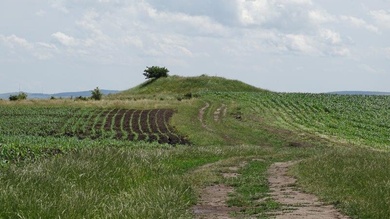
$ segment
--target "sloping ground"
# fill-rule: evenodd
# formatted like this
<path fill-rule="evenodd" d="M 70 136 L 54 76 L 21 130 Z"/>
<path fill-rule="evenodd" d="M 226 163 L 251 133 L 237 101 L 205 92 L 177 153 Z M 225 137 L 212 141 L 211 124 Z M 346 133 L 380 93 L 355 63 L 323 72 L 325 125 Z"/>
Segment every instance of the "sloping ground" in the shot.
<path fill-rule="evenodd" d="M 201 92 L 213 91 L 228 92 L 260 92 L 264 90 L 252 86 L 236 80 L 231 80 L 220 77 L 203 76 L 195 77 L 191 77 L 169 76 L 171 77 L 156 79 L 158 80 L 150 80 L 142 84 L 128 90 L 110 96 L 109 99 L 123 99 L 130 98 L 136 96 L 144 96 L 151 95 L 155 96 L 162 95 L 180 95 L 193 94 Z"/>

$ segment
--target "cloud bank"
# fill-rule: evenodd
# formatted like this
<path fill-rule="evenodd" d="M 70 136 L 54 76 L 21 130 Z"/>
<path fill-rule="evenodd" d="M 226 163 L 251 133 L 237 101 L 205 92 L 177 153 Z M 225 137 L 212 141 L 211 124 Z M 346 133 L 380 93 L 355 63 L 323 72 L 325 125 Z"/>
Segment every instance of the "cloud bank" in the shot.
<path fill-rule="evenodd" d="M 262 76 L 269 75 L 275 79 L 284 75 L 285 80 L 290 81 L 291 64 L 298 60 L 293 74 L 300 76 L 316 74 L 302 69 L 313 69 L 311 60 L 322 60 L 330 65 L 344 64 L 338 70 L 336 66 L 331 70 L 318 70 L 318 77 L 322 79 L 349 68 L 360 71 L 362 80 L 366 79 L 365 73 L 370 74 L 367 67 L 358 69 L 353 63 L 367 62 L 366 66 L 376 65 L 377 72 L 388 72 L 390 67 L 382 61 L 388 60 L 389 54 L 385 40 L 390 34 L 390 9 L 383 9 L 384 2 L 378 0 L 367 4 L 360 0 L 360 7 L 354 8 L 347 4 L 334 1 L 290 0 L 203 0 L 196 1 L 156 0 L 87 0 L 83 1 L 73 0 L 39 0 L 35 4 L 27 5 L 33 12 L 25 16 L 35 25 L 34 29 L 26 26 L 10 13 L 2 12 L 21 27 L 6 28 L 5 22 L 1 20 L 0 33 L 0 63 L 33 63 L 39 61 L 50 63 L 83 63 L 87 65 L 109 65 L 141 67 L 147 65 L 168 65 L 182 75 L 191 75 L 205 73 L 217 74 L 249 81 L 251 76 L 233 72 L 241 70 Z M 284 89 L 275 82 L 265 81 L 255 85 L 277 90 L 300 91 L 297 87 L 303 84 L 291 85 Z M 328 90 L 342 88 L 343 82 L 334 83 L 328 80 Z M 14 2 L 5 0 L 11 8 L 17 8 Z M 308 86 L 301 90 L 320 91 Z M 285 66 L 273 66 L 281 62 Z M 378 85 L 378 90 L 383 89 L 382 85 Z M 388 73 L 384 77 L 388 80 Z"/>

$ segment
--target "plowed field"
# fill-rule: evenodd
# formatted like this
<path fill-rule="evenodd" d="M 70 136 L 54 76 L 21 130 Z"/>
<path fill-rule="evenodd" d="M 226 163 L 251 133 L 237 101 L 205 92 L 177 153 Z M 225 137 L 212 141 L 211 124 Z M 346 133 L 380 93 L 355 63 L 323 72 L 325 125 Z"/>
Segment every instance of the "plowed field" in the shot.
<path fill-rule="evenodd" d="M 183 137 L 178 135 L 175 129 L 168 123 L 175 111 L 171 109 L 137 110 L 125 109 L 108 109 L 86 108 L 58 107 L 18 107 L 6 106 L 0 108 L 0 134 L 12 136 L 62 136 L 77 137 L 81 139 L 87 138 L 96 139 L 100 138 L 113 139 L 128 141 L 140 141 L 155 142 L 173 144 L 188 144 L 189 142 Z"/>
<path fill-rule="evenodd" d="M 152 142 L 156 141 L 160 143 L 177 144 L 188 144 L 187 140 L 175 133 L 174 128 L 170 126 L 169 121 L 175 112 L 170 109 L 138 110 L 114 109 L 101 112 L 95 112 L 91 115 L 86 116 L 82 116 L 71 123 L 68 123 L 65 129 L 68 136 L 76 136 L 82 138 L 110 138 L 122 140 L 137 141 L 147 141 Z"/>

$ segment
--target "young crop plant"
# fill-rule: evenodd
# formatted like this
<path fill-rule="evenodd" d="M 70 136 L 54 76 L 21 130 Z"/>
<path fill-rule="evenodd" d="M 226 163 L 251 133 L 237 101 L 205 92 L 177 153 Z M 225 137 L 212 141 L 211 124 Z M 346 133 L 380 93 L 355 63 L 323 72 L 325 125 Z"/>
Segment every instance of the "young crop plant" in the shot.
<path fill-rule="evenodd" d="M 128 124 L 126 124 L 126 122 L 127 114 L 129 114 L 129 110 L 123 110 L 122 108 L 121 112 L 122 114 L 120 118 L 119 125 L 119 129 L 117 131 L 117 138 L 120 139 L 124 139 L 122 140 L 128 139 L 129 131 L 131 132 L 131 130 L 126 131 L 126 127 L 128 130 Z M 128 120 L 127 121 L 128 123 Z"/>
<path fill-rule="evenodd" d="M 91 127 L 90 128 L 91 138 L 93 138 L 95 139 L 100 137 L 101 136 L 100 127 L 102 123 L 101 119 L 102 121 L 103 115 L 107 112 L 104 110 L 100 110 L 100 111 L 95 113 L 94 116 L 93 123 Z M 100 128 L 97 128 L 98 127 Z M 97 131 L 98 130 L 100 131 Z"/>
<path fill-rule="evenodd" d="M 357 96 L 321 94 L 287 93 L 273 93 L 269 92 L 259 93 L 232 93 L 228 94 L 215 92 L 206 95 L 214 98 L 235 101 L 243 105 L 249 104 L 250 108 L 265 122 L 279 128 L 285 128 L 300 133 L 307 133 L 319 136 L 335 142 L 345 142 L 358 145 L 381 148 L 388 148 L 390 144 L 390 139 L 387 137 L 390 132 L 390 118 L 388 115 L 388 104 L 390 101 L 390 96 Z"/>

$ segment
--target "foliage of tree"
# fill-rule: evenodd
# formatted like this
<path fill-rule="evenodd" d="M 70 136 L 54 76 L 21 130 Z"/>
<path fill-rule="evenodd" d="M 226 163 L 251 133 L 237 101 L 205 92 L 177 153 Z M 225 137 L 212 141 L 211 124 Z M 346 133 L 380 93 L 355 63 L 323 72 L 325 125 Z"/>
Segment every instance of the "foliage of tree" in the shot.
<path fill-rule="evenodd" d="M 75 98 L 75 101 L 88 101 L 88 98 L 87 97 L 79 96 Z"/>
<path fill-rule="evenodd" d="M 25 94 L 27 93 L 21 92 L 17 95 L 10 95 L 9 100 L 12 101 L 23 100 L 27 99 L 27 96 L 29 95 Z"/>
<path fill-rule="evenodd" d="M 101 100 L 103 95 L 99 88 L 97 87 L 90 93 L 92 94 L 91 98 L 95 100 Z"/>
<path fill-rule="evenodd" d="M 167 68 L 163 67 L 155 66 L 151 66 L 153 67 L 146 67 L 143 74 L 146 78 L 147 79 L 157 79 L 163 77 L 168 77 L 169 70 Z"/>

